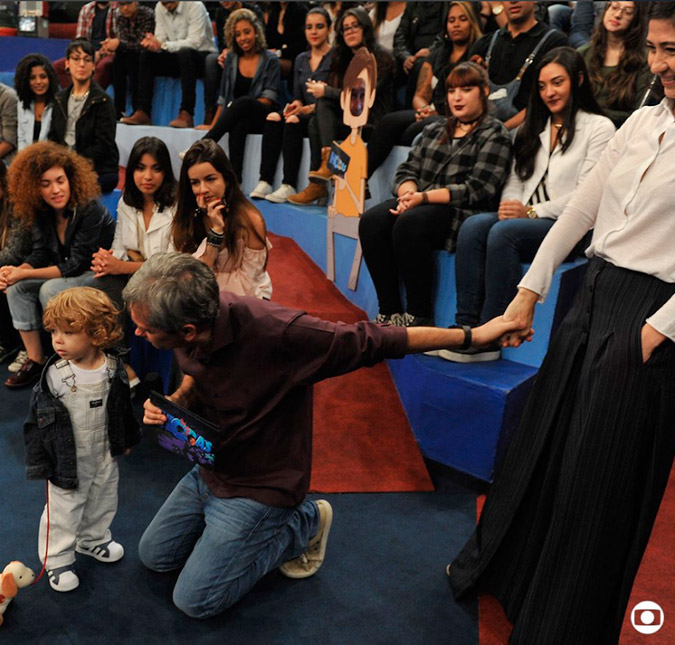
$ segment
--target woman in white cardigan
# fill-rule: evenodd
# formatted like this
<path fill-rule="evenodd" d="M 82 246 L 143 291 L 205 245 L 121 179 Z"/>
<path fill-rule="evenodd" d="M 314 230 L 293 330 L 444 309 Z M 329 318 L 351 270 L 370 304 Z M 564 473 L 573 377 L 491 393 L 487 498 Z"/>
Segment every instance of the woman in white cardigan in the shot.
<path fill-rule="evenodd" d="M 50 61 L 44 56 L 40 54 L 28 54 L 18 62 L 15 73 L 15 88 L 18 96 L 17 111 L 17 149 L 20 150 L 37 141 L 46 140 L 50 128 L 53 102 L 55 95 L 59 88 L 55 73 Z"/>
<path fill-rule="evenodd" d="M 572 48 L 564 47 L 552 50 L 540 62 L 534 76 L 536 84 L 530 97 L 526 120 L 518 131 L 514 143 L 514 165 L 503 191 L 498 212 L 475 215 L 466 220 L 459 231 L 456 250 L 457 324 L 475 326 L 502 313 L 516 293 L 522 274 L 521 263 L 531 261 L 544 238 L 583 179 L 595 164 L 615 131 L 612 121 L 604 116 L 593 95 L 583 58 Z M 447 351 L 440 355 L 447 359 L 462 362 L 494 360 L 500 357 L 499 347 L 495 346 L 489 348 Z M 581 254 L 587 244 L 586 237 L 573 249 L 572 256 Z"/>

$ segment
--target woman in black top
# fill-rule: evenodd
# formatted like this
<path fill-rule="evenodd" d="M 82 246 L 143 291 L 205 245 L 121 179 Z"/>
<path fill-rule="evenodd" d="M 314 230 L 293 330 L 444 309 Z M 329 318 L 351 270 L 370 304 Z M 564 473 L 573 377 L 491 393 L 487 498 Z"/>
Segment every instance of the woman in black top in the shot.
<path fill-rule="evenodd" d="M 40 337 L 40 308 L 55 294 L 69 287 L 86 285 L 95 286 L 93 274 L 89 269 L 92 254 L 100 248 L 109 248 L 113 239 L 115 222 L 104 206 L 96 200 L 99 190 L 96 174 L 88 161 L 66 148 L 51 142 L 38 142 L 26 148 L 17 155 L 9 171 L 9 191 L 16 216 L 33 227 L 33 248 L 22 264 L 3 266 L 0 270 L 0 290 L 6 290 L 14 328 L 18 330 L 29 357 L 19 372 L 5 381 L 6 386 L 16 388 L 31 385 L 39 378 L 45 358 Z"/>

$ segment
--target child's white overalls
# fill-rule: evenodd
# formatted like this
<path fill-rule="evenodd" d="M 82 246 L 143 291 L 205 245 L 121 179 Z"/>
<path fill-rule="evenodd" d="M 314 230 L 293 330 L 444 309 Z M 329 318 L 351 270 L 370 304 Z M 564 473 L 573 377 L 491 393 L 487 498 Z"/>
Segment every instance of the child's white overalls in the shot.
<path fill-rule="evenodd" d="M 115 360 L 107 356 L 107 377 L 94 384 L 76 384 L 74 372 L 67 361 L 59 361 L 56 365 L 59 375 L 68 386 L 66 393 L 60 400 L 68 411 L 74 435 L 77 462 L 78 488 L 70 491 L 48 483 L 49 507 L 49 533 L 47 566 L 52 569 L 73 564 L 75 560 L 75 545 L 90 548 L 110 540 L 111 536 L 109 528 L 117 510 L 119 473 L 116 459 L 111 456 L 108 436 L 106 407 L 110 384 L 116 368 Z M 44 560 L 47 525 L 47 508 L 46 505 L 40 521 L 38 547 L 40 560 Z"/>

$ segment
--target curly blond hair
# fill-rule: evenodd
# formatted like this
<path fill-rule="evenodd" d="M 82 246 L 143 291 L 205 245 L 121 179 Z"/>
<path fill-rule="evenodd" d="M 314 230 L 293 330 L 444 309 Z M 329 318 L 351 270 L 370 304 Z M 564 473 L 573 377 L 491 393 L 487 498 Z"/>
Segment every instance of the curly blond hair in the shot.
<path fill-rule="evenodd" d="M 44 173 L 54 167 L 62 167 L 68 177 L 71 195 L 66 207 L 71 210 L 84 205 L 101 194 L 97 176 L 90 161 L 64 146 L 48 141 L 41 141 L 27 147 L 18 153 L 8 171 L 8 192 L 13 205 L 13 214 L 31 225 L 37 213 L 46 210 L 47 206 L 42 197 L 39 190 L 40 179 Z"/>
<path fill-rule="evenodd" d="M 255 49 L 257 54 L 267 49 L 267 44 L 264 29 L 256 15 L 252 10 L 244 8 L 235 10 L 231 13 L 226 22 L 224 29 L 224 33 L 227 47 L 231 49 L 239 56 L 244 53 L 237 44 L 234 36 L 236 24 L 243 20 L 248 21 L 253 27 L 255 31 Z"/>
<path fill-rule="evenodd" d="M 101 290 L 90 287 L 72 287 L 61 292 L 49 300 L 43 312 L 43 324 L 47 332 L 56 329 L 78 332 L 84 331 L 96 347 L 105 348 L 115 345 L 123 338 L 123 332 L 119 320 L 120 311 L 116 308 L 107 294 Z"/>

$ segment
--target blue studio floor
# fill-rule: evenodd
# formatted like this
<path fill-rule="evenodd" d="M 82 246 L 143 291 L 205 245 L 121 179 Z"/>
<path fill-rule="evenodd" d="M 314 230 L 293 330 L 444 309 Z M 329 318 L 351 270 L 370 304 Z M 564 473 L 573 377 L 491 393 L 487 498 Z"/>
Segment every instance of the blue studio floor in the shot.
<path fill-rule="evenodd" d="M 331 643 L 408 643 L 472 645 L 478 642 L 476 607 L 455 605 L 443 569 L 465 542 L 475 523 L 475 492 L 459 484 L 451 471 L 430 461 L 429 465 L 437 490 L 432 493 L 328 495 L 335 514 L 325 565 L 313 579 L 293 581 L 274 571 L 264 578 L 243 601 L 221 616 L 204 621 L 191 620 L 172 606 L 171 597 L 174 575 L 149 573 L 140 563 L 137 552 L 138 540 L 153 514 L 188 467 L 184 461 L 158 448 L 147 438 L 121 464 L 120 507 L 113 526 L 114 537 L 126 547 L 126 556 L 118 563 L 106 565 L 79 555 L 80 588 L 67 594 L 55 593 L 44 578 L 36 585 L 22 590 L 7 610 L 0 631 L 0 642 L 17 644 L 163 643 L 296 643 L 301 641 Z M 24 480 L 22 428 L 30 391 L 11 391 L 0 385 L 0 485 L 4 493 L 1 504 L 0 545 L 1 565 L 18 558 L 39 572 L 37 529 L 45 494 L 44 483 Z M 3 364 L 0 379 L 9 374 Z"/>

